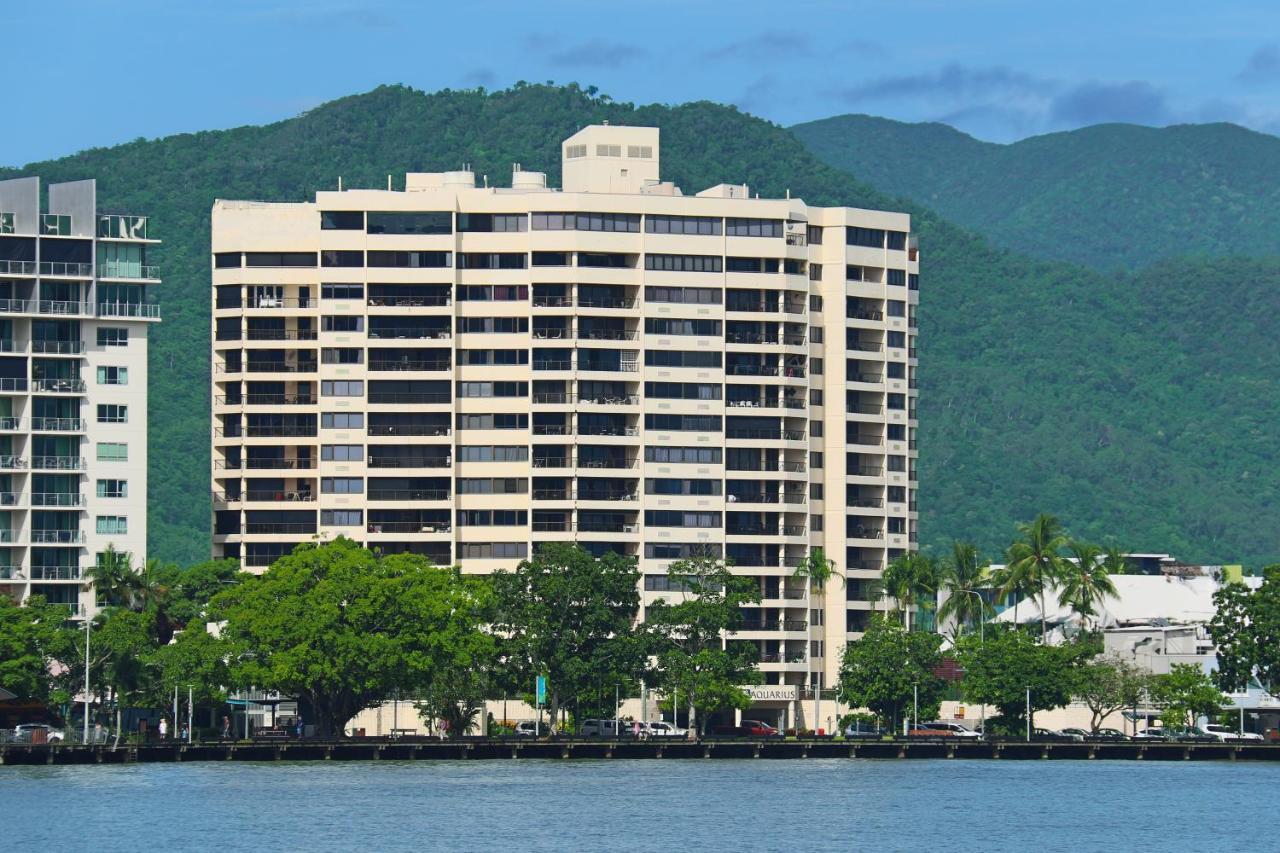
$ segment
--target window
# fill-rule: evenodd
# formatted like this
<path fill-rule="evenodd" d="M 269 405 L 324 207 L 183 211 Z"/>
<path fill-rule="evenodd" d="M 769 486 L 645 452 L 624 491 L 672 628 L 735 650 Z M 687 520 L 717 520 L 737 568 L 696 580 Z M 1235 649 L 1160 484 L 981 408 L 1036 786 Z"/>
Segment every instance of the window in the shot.
<path fill-rule="evenodd" d="M 99 366 L 97 369 L 97 383 L 100 385 L 128 385 L 128 367 Z"/>
<path fill-rule="evenodd" d="M 696 319 L 658 318 L 649 317 L 645 321 L 645 334 L 666 335 L 685 335 L 711 337 L 721 337 L 721 322 L 717 320 Z"/>
<path fill-rule="evenodd" d="M 648 349 L 645 353 L 645 366 L 668 367 L 711 368 L 720 368 L 722 364 L 722 352 L 712 352 Z"/>
<path fill-rule="evenodd" d="M 321 295 L 322 299 L 347 299 L 356 300 L 363 299 L 364 295 L 364 289 L 362 284 L 321 284 Z"/>
<path fill-rule="evenodd" d="M 824 500 L 824 492 L 823 488 L 824 484 L 820 483 L 810 483 L 810 500 Z"/>
<path fill-rule="evenodd" d="M 812 245 L 822 245 L 823 228 L 811 225 L 806 227 L 806 234 L 807 242 Z"/>
<path fill-rule="evenodd" d="M 487 397 L 523 397 L 528 395 L 528 383 L 524 382 L 507 381 L 503 382 L 458 382 L 458 398 Z"/>
<path fill-rule="evenodd" d="M 810 468 L 819 469 L 824 467 L 824 454 L 821 452 L 810 452 Z"/>
<path fill-rule="evenodd" d="M 823 389 L 810 389 L 809 395 L 810 399 L 810 406 L 820 406 L 824 405 L 823 400 Z"/>
<path fill-rule="evenodd" d="M 596 156 L 601 157 L 622 157 L 621 146 L 619 145 L 598 144 L 596 147 Z"/>
<path fill-rule="evenodd" d="M 363 445 L 321 445 L 321 459 L 325 461 L 360 461 L 363 457 Z"/>
<path fill-rule="evenodd" d="M 810 436 L 816 438 L 824 436 L 824 423 L 820 420 L 810 420 Z"/>
<path fill-rule="evenodd" d="M 364 382 L 360 380 L 323 380 L 321 384 L 321 396 L 341 396 L 364 397 Z"/>
<path fill-rule="evenodd" d="M 243 259 L 242 254 L 238 252 L 223 252 L 214 254 L 214 262 L 215 268 L 221 269 L 230 268 L 241 268 Z"/>
<path fill-rule="evenodd" d="M 128 496 L 127 480 L 121 479 L 100 479 L 96 481 L 96 493 L 99 498 L 124 498 Z"/>
<path fill-rule="evenodd" d="M 339 268 L 358 268 L 364 266 L 364 253 L 360 250 L 323 250 L 320 255 L 322 267 Z"/>
<path fill-rule="evenodd" d="M 569 266 L 569 252 L 543 251 L 532 251 L 531 265 L 536 267 L 547 266 Z"/>
<path fill-rule="evenodd" d="M 782 220 L 746 218 L 730 218 L 726 220 L 725 227 L 727 236 L 759 237 L 780 238 L 783 234 L 783 224 Z"/>
<path fill-rule="evenodd" d="M 809 301 L 810 307 L 810 311 L 817 312 L 821 312 L 823 309 L 823 298 L 819 295 L 811 295 Z"/>
<path fill-rule="evenodd" d="M 889 379 L 905 379 L 905 363 L 891 361 L 886 363 L 886 374 Z"/>
<path fill-rule="evenodd" d="M 357 315 L 323 315 L 321 319 L 321 330 L 325 332 L 364 332 L 364 317 Z"/>
<path fill-rule="evenodd" d="M 721 304 L 722 298 L 722 292 L 719 288 L 672 287 L 646 286 L 645 291 L 645 301 L 653 303 L 704 304 Z"/>
<path fill-rule="evenodd" d="M 886 305 L 886 312 L 889 317 L 906 317 L 905 302 L 898 300 L 887 300 Z"/>
<path fill-rule="evenodd" d="M 886 458 L 886 466 L 888 471 L 895 472 L 905 472 L 906 468 L 906 457 L 899 455 L 888 455 Z"/>
<path fill-rule="evenodd" d="M 717 415 L 685 415 L 663 414 L 646 414 L 645 419 L 645 429 L 672 431 L 721 432 L 721 418 Z"/>
<path fill-rule="evenodd" d="M 809 329 L 810 341 L 815 344 L 824 343 L 824 329 L 820 326 L 810 326 Z"/>
<path fill-rule="evenodd" d="M 906 232 L 894 231 L 891 230 L 886 232 L 887 242 L 887 248 L 891 250 L 897 250 L 901 251 L 906 249 L 906 240 L 907 236 Z"/>
<path fill-rule="evenodd" d="M 905 345 L 905 333 L 898 331 L 890 331 L 886 333 L 886 342 L 888 347 L 893 348 L 903 348 Z"/>
<path fill-rule="evenodd" d="M 887 270 L 887 284 L 894 286 L 904 286 L 906 283 L 906 275 L 905 270 L 891 268 Z"/>
<path fill-rule="evenodd" d="M 97 330 L 97 344 L 101 347 L 123 347 L 128 345 L 129 336 L 127 328 L 117 327 L 99 327 Z"/>
<path fill-rule="evenodd" d="M 459 317 L 458 322 L 458 332 L 463 333 L 494 333 L 501 334 L 528 333 L 528 317 Z"/>
<path fill-rule="evenodd" d="M 99 461 L 127 461 L 128 456 L 126 443 L 108 442 L 99 442 L 96 446 L 96 459 Z"/>
<path fill-rule="evenodd" d="M 886 489 L 888 503 L 903 503 L 906 499 L 906 491 L 904 486 L 888 486 Z"/>
<path fill-rule="evenodd" d="M 457 297 L 459 301 L 523 301 L 528 299 L 528 287 L 524 285 L 460 285 L 457 290 Z"/>
<path fill-rule="evenodd" d="M 532 230 L 566 230 L 635 233 L 640 232 L 640 216 L 636 214 L 588 212 L 575 213 L 535 212 L 531 214 Z"/>
<path fill-rule="evenodd" d="M 730 272 L 753 273 L 776 273 L 779 269 L 779 260 L 775 258 L 730 257 L 726 259 L 726 269 Z"/>
<path fill-rule="evenodd" d="M 819 532 L 824 529 L 823 522 L 823 516 L 819 514 L 812 514 L 810 517 L 810 531 Z"/>
<path fill-rule="evenodd" d="M 459 351 L 459 363 L 466 365 L 519 365 L 528 364 L 529 350 L 501 349 L 492 350 L 480 349 L 467 349 Z"/>
<path fill-rule="evenodd" d="M 713 528 L 721 527 L 721 514 L 717 512 L 689 512 L 670 510 L 645 510 L 645 522 L 646 526 L 659 527 L 690 527 Z"/>
<path fill-rule="evenodd" d="M 496 542 L 494 543 L 460 543 L 458 547 L 459 551 L 459 559 L 524 559 L 527 555 L 527 544 L 523 542 Z"/>
<path fill-rule="evenodd" d="M 321 481 L 321 492 L 327 494 L 360 494 L 364 491 L 362 478 L 323 477 Z"/>
<path fill-rule="evenodd" d="M 677 255 L 662 254 L 649 254 L 644 257 L 646 270 L 663 271 L 690 272 L 711 272 L 718 273 L 723 271 L 723 258 L 716 256 Z"/>
<path fill-rule="evenodd" d="M 906 439 L 906 427 L 902 424 L 888 424 L 886 427 L 886 436 L 889 441 L 901 441 Z"/>
<path fill-rule="evenodd" d="M 325 347 L 321 349 L 321 364 L 364 364 L 364 349 L 356 347 L 337 348 Z"/>
<path fill-rule="evenodd" d="M 670 216 L 648 215 L 645 220 L 645 229 L 647 233 L 663 234 L 708 235 L 721 235 L 723 227 L 721 218 L 715 217 Z"/>
<path fill-rule="evenodd" d="M 363 230 L 365 226 L 363 211 L 321 211 L 321 230 Z"/>
<path fill-rule="evenodd" d="M 665 399 L 672 399 L 717 400 L 721 399 L 722 389 L 719 384 L 666 382 L 645 382 L 645 395 L 650 398 Z"/>
<path fill-rule="evenodd" d="M 456 492 L 460 494 L 523 494 L 528 492 L 528 480 L 521 478 L 458 478 L 456 482 Z"/>
<path fill-rule="evenodd" d="M 527 265 L 527 255 L 523 253 L 476 253 L 460 253 L 457 266 L 461 269 L 524 269 Z"/>
<path fill-rule="evenodd" d="M 890 393 L 886 395 L 887 400 L 886 404 L 888 409 L 897 410 L 905 410 L 905 395 L 900 393 Z"/>
<path fill-rule="evenodd" d="M 850 281 L 862 281 L 865 279 L 865 275 L 863 267 L 856 265 L 846 265 L 846 279 Z"/>
<path fill-rule="evenodd" d="M 465 414 L 460 413 L 456 415 L 456 427 L 461 430 L 518 429 L 526 429 L 528 425 L 528 415 L 524 413 Z"/>
<path fill-rule="evenodd" d="M 523 510 L 459 510 L 457 515 L 459 525 L 470 526 L 521 526 L 527 524 L 527 512 Z"/>
<path fill-rule="evenodd" d="M 880 229 L 873 229 L 850 226 L 846 228 L 846 244 L 851 245 L 872 248 L 883 248 L 885 244 L 885 232 Z"/>
<path fill-rule="evenodd" d="M 571 145 L 565 147 L 565 159 L 575 159 L 587 156 L 587 147 L 584 143 L 579 145 Z"/>
<path fill-rule="evenodd" d="M 719 465 L 722 461 L 722 453 L 721 448 L 678 447 L 663 446 L 659 447 L 645 447 L 644 456 L 646 462 L 673 464 L 692 464 Z"/>
<path fill-rule="evenodd" d="M 628 268 L 633 266 L 628 260 L 628 255 L 617 253 L 589 252 L 579 252 L 577 258 L 579 267 L 608 268 Z"/>
<path fill-rule="evenodd" d="M 458 232 L 483 232 L 506 233 L 527 231 L 528 219 L 525 214 L 458 213 Z"/>
<path fill-rule="evenodd" d="M 906 528 L 905 519 L 896 517 L 889 517 L 887 520 L 887 531 L 891 534 L 902 534 L 906 532 Z"/>
<path fill-rule="evenodd" d="M 659 478 L 646 480 L 645 491 L 650 494 L 665 495 L 690 495 L 711 496 L 721 494 L 721 484 L 720 480 Z"/>
<path fill-rule="evenodd" d="M 364 429 L 364 413 L 356 412 L 339 412 L 337 413 L 321 413 L 321 427 L 328 429 Z"/>
<path fill-rule="evenodd" d="M 251 267 L 315 267 L 317 263 L 316 253 L 312 252 L 247 252 L 245 256 L 246 266 Z"/>
<path fill-rule="evenodd" d="M 696 557 L 711 557 L 718 558 L 721 553 L 720 545 L 708 543 L 646 543 L 644 547 L 644 556 L 649 559 L 672 560 Z"/>
<path fill-rule="evenodd" d="M 653 150 L 651 146 L 640 146 L 632 145 L 627 147 L 627 158 L 652 159 L 653 155 Z"/>
<path fill-rule="evenodd" d="M 910 290 L 919 290 L 919 278 L 918 274 L 910 274 L 908 277 L 908 286 Z"/>
<path fill-rule="evenodd" d="M 96 533 L 100 535 L 120 535 L 127 534 L 127 517 L 123 516 L 96 516 Z"/>
<path fill-rule="evenodd" d="M 128 423 L 128 409 L 127 405 L 113 404 L 97 404 L 97 423 Z"/>
<path fill-rule="evenodd" d="M 810 373 L 814 375 L 821 375 L 824 370 L 824 359 L 820 358 L 811 358 L 809 361 L 809 365 Z"/>
<path fill-rule="evenodd" d="M 367 216 L 366 233 L 373 234 L 430 235 L 451 234 L 453 230 L 452 223 L 453 219 L 451 212 L 369 212 Z"/>
<path fill-rule="evenodd" d="M 451 266 L 452 256 L 450 252 L 444 251 L 381 251 L 369 250 L 367 254 L 367 266 L 371 267 L 392 268 L 446 268 Z"/>
<path fill-rule="evenodd" d="M 524 446 L 463 446 L 458 448 L 458 456 L 460 462 L 522 462 L 528 460 L 528 448 Z"/>
<path fill-rule="evenodd" d="M 337 509 L 326 509 L 321 511 L 321 526 L 335 526 L 352 527 L 363 526 L 363 514 L 361 510 Z"/>

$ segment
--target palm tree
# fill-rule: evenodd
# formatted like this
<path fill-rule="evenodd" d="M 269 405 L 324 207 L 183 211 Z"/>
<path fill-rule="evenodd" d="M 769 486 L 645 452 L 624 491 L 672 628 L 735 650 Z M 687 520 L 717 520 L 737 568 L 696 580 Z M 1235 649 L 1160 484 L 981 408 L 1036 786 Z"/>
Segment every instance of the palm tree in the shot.
<path fill-rule="evenodd" d="M 1111 545 L 1102 552 L 1102 566 L 1108 575 L 1123 575 L 1128 574 L 1133 570 L 1124 549 Z"/>
<path fill-rule="evenodd" d="M 834 560 L 827 558 L 823 548 L 812 548 L 807 555 L 801 559 L 794 571 L 793 576 L 807 580 L 812 594 L 816 597 L 817 609 L 825 615 L 825 597 L 827 588 L 833 579 L 838 579 L 842 587 L 847 583 L 844 573 L 838 571 Z M 812 728 L 817 729 L 819 721 L 817 708 L 820 701 L 819 693 L 822 684 L 813 676 L 813 656 L 809 654 L 810 668 L 810 677 L 809 682 L 815 689 L 815 719 Z M 809 622 L 811 640 L 813 626 L 812 613 Z M 817 636 L 822 639 L 823 633 L 820 628 Z"/>
<path fill-rule="evenodd" d="M 1049 585 L 1056 580 L 1061 570 L 1062 560 L 1060 553 L 1066 544 L 1067 539 L 1058 518 L 1041 512 L 1032 522 L 1018 525 L 1018 529 L 1024 539 L 1012 543 L 1008 549 L 1007 562 L 1003 576 L 1002 596 L 1014 593 L 1033 595 L 1039 599 L 1042 633 L 1042 642 L 1047 642 L 1046 592 Z"/>
<path fill-rule="evenodd" d="M 954 618 L 957 624 L 957 635 L 976 620 L 980 622 L 989 614 L 990 606 L 981 594 L 991 586 L 987 574 L 990 562 L 980 557 L 977 547 L 971 543 L 954 542 L 951 556 L 940 565 L 941 588 L 948 595 L 938 611 L 938 622 Z"/>
<path fill-rule="evenodd" d="M 101 553 L 97 562 L 86 574 L 86 579 L 97 591 L 108 607 L 122 607 L 132 610 L 141 609 L 142 595 L 141 577 L 133 570 L 131 553 L 116 550 L 114 545 L 109 544 L 105 551 Z"/>
<path fill-rule="evenodd" d="M 1114 597 L 1118 594 L 1108 575 L 1103 551 L 1098 546 L 1073 540 L 1067 545 L 1072 560 L 1064 561 L 1060 577 L 1059 603 L 1068 606 L 1083 620 L 1096 616 L 1096 607 L 1105 597 Z"/>
<path fill-rule="evenodd" d="M 911 629 L 911 613 L 915 606 L 931 595 L 936 595 L 939 584 L 938 569 L 936 562 L 926 555 L 916 552 L 906 552 L 892 561 L 883 573 L 882 582 L 884 590 L 902 606 L 904 611 L 904 625 L 909 632 Z"/>

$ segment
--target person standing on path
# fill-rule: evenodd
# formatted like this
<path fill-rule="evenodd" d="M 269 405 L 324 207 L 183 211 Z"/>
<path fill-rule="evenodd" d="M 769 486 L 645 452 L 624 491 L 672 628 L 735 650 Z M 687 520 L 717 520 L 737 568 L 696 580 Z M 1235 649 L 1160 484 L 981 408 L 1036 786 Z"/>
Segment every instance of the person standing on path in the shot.
<path fill-rule="evenodd" d="M 231 722 L 229 716 L 224 715 L 222 723 L 222 731 L 221 736 L 223 740 L 229 740 L 231 737 Z"/>
<path fill-rule="evenodd" d="M 163 741 L 167 739 L 167 718 L 161 716 L 158 727 L 159 740 Z"/>

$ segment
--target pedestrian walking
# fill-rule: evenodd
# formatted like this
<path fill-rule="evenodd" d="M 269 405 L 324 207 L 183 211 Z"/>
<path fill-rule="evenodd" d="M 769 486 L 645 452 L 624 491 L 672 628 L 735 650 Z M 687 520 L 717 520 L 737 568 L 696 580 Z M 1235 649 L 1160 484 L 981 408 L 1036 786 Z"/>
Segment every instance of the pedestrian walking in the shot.
<path fill-rule="evenodd" d="M 296 734 L 299 739 L 302 739 L 305 731 L 303 718 L 300 714 L 296 720 Z"/>
<path fill-rule="evenodd" d="M 159 736 L 159 740 L 163 741 L 167 739 L 167 733 L 168 729 L 167 722 L 167 718 L 162 716 L 159 721 L 158 730 Z"/>
<path fill-rule="evenodd" d="M 222 727 L 221 736 L 223 740 L 231 739 L 231 721 L 229 716 L 224 715 L 222 722 Z"/>

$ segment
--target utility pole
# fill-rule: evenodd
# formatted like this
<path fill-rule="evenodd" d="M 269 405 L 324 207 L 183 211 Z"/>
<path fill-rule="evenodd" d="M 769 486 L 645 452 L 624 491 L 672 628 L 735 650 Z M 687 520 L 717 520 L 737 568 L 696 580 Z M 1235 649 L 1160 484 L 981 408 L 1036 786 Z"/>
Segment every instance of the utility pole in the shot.
<path fill-rule="evenodd" d="M 83 743 L 88 743 L 89 737 L 90 697 L 90 648 L 91 618 L 86 610 L 85 621 L 86 636 L 85 643 L 85 666 L 84 701 Z"/>
<path fill-rule="evenodd" d="M 1031 690 L 1029 685 L 1026 690 L 1026 741 L 1029 742 L 1031 735 Z"/>
<path fill-rule="evenodd" d="M 189 684 L 188 689 L 188 710 L 187 741 L 189 745 L 193 740 L 193 733 L 194 725 L 193 686 Z"/>
<path fill-rule="evenodd" d="M 913 717 L 912 726 L 913 728 L 918 727 L 918 682 L 913 682 Z"/>

